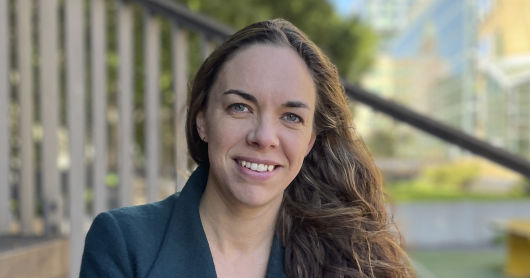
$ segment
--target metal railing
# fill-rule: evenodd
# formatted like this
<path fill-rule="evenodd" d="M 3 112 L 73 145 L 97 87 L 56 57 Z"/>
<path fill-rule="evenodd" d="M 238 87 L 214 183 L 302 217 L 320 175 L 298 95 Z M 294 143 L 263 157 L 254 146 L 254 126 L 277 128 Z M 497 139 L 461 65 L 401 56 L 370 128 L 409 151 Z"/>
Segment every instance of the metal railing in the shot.
<path fill-rule="evenodd" d="M 405 107 L 395 102 L 387 100 L 375 94 L 369 92 L 358 86 L 343 82 L 344 87 L 347 94 L 354 99 L 397 120 L 408 124 L 414 127 L 438 138 L 448 143 L 458 146 L 475 154 L 496 163 L 530 178 L 530 161 L 524 158 L 472 136 L 460 130 L 445 124 L 430 117 L 423 115 Z"/>
<path fill-rule="evenodd" d="M 212 49 L 211 41 L 221 41 L 234 32 L 232 29 L 168 0 L 116 0 L 115 9 L 109 9 L 107 0 L 91 0 L 86 8 L 84 0 L 40 0 L 35 10 L 31 0 L 18 0 L 10 7 L 11 0 L 0 0 L 0 233 L 8 233 L 10 223 L 11 179 L 13 164 L 18 164 L 21 179 L 18 183 L 20 234 L 34 235 L 33 223 L 35 216 L 35 156 L 40 157 L 42 177 L 42 206 L 46 234 L 60 234 L 63 217 L 63 206 L 58 157 L 58 133 L 63 129 L 68 129 L 68 193 L 67 199 L 71 253 L 70 277 L 78 277 L 85 234 L 85 203 L 84 194 L 87 178 L 85 156 L 87 128 L 92 130 L 92 143 L 95 155 L 92 161 L 93 215 L 109 209 L 107 202 L 109 191 L 105 181 L 107 170 L 107 134 L 109 60 L 108 53 L 109 36 L 107 23 L 111 15 L 116 27 L 116 51 L 119 64 L 116 75 L 117 90 L 118 130 L 118 206 L 132 205 L 132 181 L 134 168 L 132 153 L 135 139 L 133 101 L 135 89 L 135 12 L 142 11 L 144 32 L 143 51 L 145 130 L 145 171 L 148 201 L 158 201 L 158 180 L 160 169 L 160 81 L 161 20 L 171 23 L 171 69 L 175 147 L 174 161 L 176 190 L 180 191 L 184 185 L 188 162 L 184 132 L 189 62 L 189 32 L 201 34 L 200 53 L 204 60 Z M 344 82 L 347 94 L 359 101 L 435 136 L 485 157 L 530 177 L 530 162 L 394 103 L 371 94 L 358 87 Z M 38 117 L 42 127 L 41 152 L 36 155 L 34 147 L 34 91 L 37 92 L 40 110 Z M 17 136 L 20 163 L 14 163 L 10 145 Z M 60 125 L 60 101 L 66 101 L 67 121 L 65 126 Z M 17 121 L 18 134 L 10 134 L 10 121 Z M 90 107 L 85 102 L 87 93 L 91 94 Z M 86 118 L 87 108 L 91 108 L 91 119 Z M 39 73 L 38 78 L 32 78 L 35 67 Z M 18 97 L 18 104 L 11 100 L 12 95 Z M 17 56 L 12 58 L 14 48 Z M 87 51 L 90 58 L 87 66 Z"/>

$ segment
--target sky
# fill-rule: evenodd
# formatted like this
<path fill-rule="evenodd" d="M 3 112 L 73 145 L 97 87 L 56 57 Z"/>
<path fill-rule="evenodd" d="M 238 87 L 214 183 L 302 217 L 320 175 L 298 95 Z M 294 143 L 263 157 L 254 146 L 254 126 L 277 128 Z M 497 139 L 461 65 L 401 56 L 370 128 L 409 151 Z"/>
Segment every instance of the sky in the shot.
<path fill-rule="evenodd" d="M 329 0 L 335 8 L 339 14 L 340 14 L 344 16 L 351 14 L 355 10 L 357 10 L 357 6 L 361 3 L 361 0 Z"/>

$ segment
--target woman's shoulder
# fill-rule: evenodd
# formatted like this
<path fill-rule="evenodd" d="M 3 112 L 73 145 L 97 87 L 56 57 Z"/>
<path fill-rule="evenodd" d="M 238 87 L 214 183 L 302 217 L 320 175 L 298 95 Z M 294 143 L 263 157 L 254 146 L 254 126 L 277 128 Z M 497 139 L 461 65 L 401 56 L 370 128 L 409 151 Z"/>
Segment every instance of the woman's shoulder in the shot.
<path fill-rule="evenodd" d="M 135 206 L 117 208 L 102 214 L 110 214 L 123 228 L 127 227 L 134 228 L 135 226 L 144 227 L 141 229 L 145 230 L 145 225 L 158 223 L 167 221 L 171 216 L 175 204 L 178 200 L 179 194 L 178 192 L 161 201 Z"/>
<path fill-rule="evenodd" d="M 98 215 L 92 225 L 98 225 L 98 218 L 103 218 L 101 222 L 108 222 L 103 225 L 113 224 L 121 234 L 126 241 L 132 241 L 127 243 L 132 243 L 138 245 L 145 245 L 151 247 L 163 239 L 167 225 L 173 214 L 175 205 L 180 194 L 176 193 L 161 201 L 135 206 L 118 208 Z"/>
<path fill-rule="evenodd" d="M 164 200 L 157 202 L 138 206 L 124 207 L 101 213 L 95 218 L 86 237 L 81 272 L 81 277 L 100 277 L 103 270 L 106 274 L 113 273 L 112 277 L 135 277 L 148 272 L 164 240 L 169 221 L 172 217 L 175 205 L 178 200 L 178 194 L 174 194 Z"/>

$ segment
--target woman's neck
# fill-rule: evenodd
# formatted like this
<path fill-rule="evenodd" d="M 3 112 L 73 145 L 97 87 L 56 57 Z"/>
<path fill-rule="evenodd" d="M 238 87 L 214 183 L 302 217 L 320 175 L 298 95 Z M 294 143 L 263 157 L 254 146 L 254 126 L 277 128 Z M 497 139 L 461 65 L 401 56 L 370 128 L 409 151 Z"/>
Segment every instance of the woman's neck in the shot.
<path fill-rule="evenodd" d="M 217 252 L 229 257 L 237 257 L 243 255 L 266 251 L 269 252 L 274 234 L 275 226 L 279 209 L 281 204 L 281 200 L 272 202 L 262 207 L 250 207 L 235 203 L 224 197 L 222 193 L 217 191 L 216 187 L 209 181 L 201 199 L 199 209 L 202 224 L 210 246 L 210 248 L 215 248 Z"/>

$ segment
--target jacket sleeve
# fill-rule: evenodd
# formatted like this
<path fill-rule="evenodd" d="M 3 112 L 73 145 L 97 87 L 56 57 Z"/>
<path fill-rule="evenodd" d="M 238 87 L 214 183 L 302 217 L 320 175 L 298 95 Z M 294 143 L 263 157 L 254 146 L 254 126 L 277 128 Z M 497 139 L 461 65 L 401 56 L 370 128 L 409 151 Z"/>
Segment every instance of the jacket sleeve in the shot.
<path fill-rule="evenodd" d="M 134 277 L 133 268 L 129 259 L 128 249 L 119 224 L 115 217 L 111 213 L 105 212 L 98 215 L 93 222 L 89 231 L 86 237 L 84 250 L 82 258 L 80 277 Z"/>

